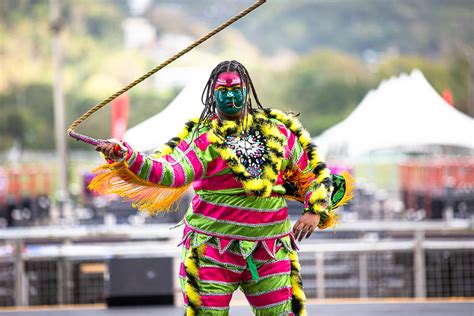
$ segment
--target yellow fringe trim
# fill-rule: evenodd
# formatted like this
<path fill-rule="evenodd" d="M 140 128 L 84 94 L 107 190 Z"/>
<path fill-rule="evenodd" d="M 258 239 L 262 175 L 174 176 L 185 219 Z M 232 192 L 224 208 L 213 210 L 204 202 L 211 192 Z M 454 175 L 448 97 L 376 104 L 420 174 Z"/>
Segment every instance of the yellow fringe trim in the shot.
<path fill-rule="evenodd" d="M 273 109 L 270 112 L 271 115 L 274 116 L 295 134 L 305 150 L 307 152 L 311 167 L 314 169 L 320 161 L 319 157 L 315 149 L 310 150 L 311 140 L 310 135 L 306 129 L 305 130 L 299 120 L 279 110 Z M 322 179 L 317 183 L 321 183 Z"/>
<path fill-rule="evenodd" d="M 321 183 L 324 179 L 329 178 L 331 176 L 330 171 L 328 168 L 324 168 L 317 177 L 316 179 L 317 183 Z"/>
<path fill-rule="evenodd" d="M 187 275 L 189 273 L 196 283 L 199 282 L 199 258 L 201 258 L 204 253 L 206 245 L 204 243 L 195 249 L 191 248 L 188 252 L 184 263 Z M 199 288 L 195 288 L 193 285 L 186 281 L 185 288 L 185 293 L 190 303 L 197 307 L 201 306 L 201 299 L 199 291 Z M 194 310 L 188 306 L 187 311 L 187 315 L 195 315 Z M 196 255 L 195 257 L 194 250 L 196 250 Z"/>
<path fill-rule="evenodd" d="M 298 256 L 296 251 L 292 251 L 289 255 L 291 267 L 290 277 L 291 281 L 292 290 L 292 294 L 300 304 L 301 308 L 298 314 L 295 314 L 295 316 L 305 316 L 306 314 L 305 302 L 306 300 L 305 294 L 301 285 L 300 277 L 299 272 L 300 274 L 300 265 L 298 260 Z M 293 309 L 293 312 L 298 312 Z"/>
<path fill-rule="evenodd" d="M 258 129 L 267 139 L 266 147 L 280 153 L 283 157 L 284 153 L 283 148 L 284 139 L 276 125 L 261 112 L 256 112 L 253 117 L 252 115 L 245 116 L 242 125 L 237 121 L 228 120 L 221 122 L 214 120 L 210 123 L 211 128 L 207 136 L 209 142 L 219 145 L 217 148 L 222 159 L 226 161 L 233 172 L 239 177 L 243 187 L 246 192 L 254 194 L 258 192 L 258 196 L 266 197 L 270 196 L 273 185 L 277 179 L 282 163 L 281 159 L 269 150 L 268 157 L 277 170 L 276 171 L 270 166 L 264 166 L 261 178 L 252 178 L 236 154 L 230 148 L 226 148 L 221 146 L 225 140 L 223 138 L 230 129 L 234 129 L 239 135 L 245 127 L 258 125 Z"/>
<path fill-rule="evenodd" d="M 124 199 L 132 202 L 132 206 L 138 209 L 139 211 L 148 213 L 150 215 L 155 215 L 161 212 L 165 212 L 170 211 L 172 206 L 182 198 L 185 191 L 188 189 L 189 185 L 178 188 L 172 188 L 159 185 L 145 180 L 139 177 L 129 170 L 124 162 L 117 162 L 103 165 L 93 171 L 98 173 L 93 179 L 87 188 L 104 195 L 112 194 L 116 194 L 120 196 Z"/>
<path fill-rule="evenodd" d="M 348 203 L 348 202 L 352 200 L 354 192 L 355 185 L 355 181 L 352 175 L 347 171 L 344 171 L 340 174 L 344 177 L 345 181 L 345 186 L 346 186 L 344 195 L 342 199 L 335 205 L 333 206 L 333 210 L 334 209 Z"/>

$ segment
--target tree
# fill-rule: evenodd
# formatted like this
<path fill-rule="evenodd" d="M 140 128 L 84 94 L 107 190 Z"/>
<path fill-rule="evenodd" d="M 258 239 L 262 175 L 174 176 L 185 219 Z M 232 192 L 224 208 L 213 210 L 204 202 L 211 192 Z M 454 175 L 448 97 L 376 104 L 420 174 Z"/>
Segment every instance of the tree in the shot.
<path fill-rule="evenodd" d="M 320 50 L 302 58 L 288 70 L 280 73 L 273 73 L 264 88 L 266 94 L 274 94 L 279 97 L 273 99 L 279 108 L 286 109 L 292 109 L 303 113 L 301 119 L 305 126 L 314 136 L 340 121 L 355 108 L 362 98 L 373 85 L 372 75 L 369 71 L 358 59 L 343 53 L 331 50 Z"/>

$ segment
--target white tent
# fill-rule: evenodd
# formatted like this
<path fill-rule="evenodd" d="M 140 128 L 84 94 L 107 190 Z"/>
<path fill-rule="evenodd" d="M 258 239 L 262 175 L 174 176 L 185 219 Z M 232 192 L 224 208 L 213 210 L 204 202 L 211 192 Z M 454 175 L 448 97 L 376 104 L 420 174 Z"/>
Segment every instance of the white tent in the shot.
<path fill-rule="evenodd" d="M 474 119 L 460 112 L 448 104 L 433 88 L 419 70 L 415 70 L 409 75 L 404 74 L 382 82 L 377 89 L 369 92 L 354 111 L 342 122 L 325 131 L 322 135 L 314 139 L 322 155 L 332 159 L 352 159 L 376 150 L 394 148 L 412 148 L 418 146 L 443 145 L 464 147 L 474 149 Z"/>
<path fill-rule="evenodd" d="M 177 135 L 183 128 L 185 123 L 190 119 L 194 117 L 198 117 L 204 108 L 201 102 L 201 97 L 203 89 L 207 81 L 209 75 L 209 71 L 193 72 L 188 83 L 165 109 L 154 116 L 135 126 L 127 131 L 124 138 L 135 149 L 141 151 L 152 151 L 169 140 Z"/>

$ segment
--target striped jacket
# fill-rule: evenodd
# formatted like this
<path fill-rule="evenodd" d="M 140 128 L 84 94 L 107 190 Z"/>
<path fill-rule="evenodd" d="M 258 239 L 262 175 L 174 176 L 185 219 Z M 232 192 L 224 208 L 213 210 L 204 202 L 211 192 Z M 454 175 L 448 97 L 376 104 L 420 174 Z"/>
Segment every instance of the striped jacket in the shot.
<path fill-rule="evenodd" d="M 184 138 L 179 140 L 170 153 L 163 155 L 148 155 L 134 150 L 126 143 L 127 153 L 123 162 L 130 172 L 144 181 L 166 187 L 177 188 L 192 184 L 195 194 L 184 218 L 185 229 L 183 242 L 193 242 L 195 246 L 214 238 L 220 250 L 224 251 L 234 242 L 239 242 L 245 256 L 250 255 L 260 242 L 272 257 L 279 242 L 290 250 L 295 247 L 292 241 L 291 227 L 285 197 L 284 176 L 289 169 L 311 180 L 304 193 L 304 209 L 308 209 L 311 193 L 321 187 L 317 182 L 308 156 L 297 136 L 290 128 L 277 119 L 271 119 L 283 141 L 281 163 L 276 179 L 272 184 L 270 194 L 262 197 L 247 191 L 231 169 L 228 162 L 210 136 L 211 128 L 207 125 L 194 134 L 192 130 Z"/>

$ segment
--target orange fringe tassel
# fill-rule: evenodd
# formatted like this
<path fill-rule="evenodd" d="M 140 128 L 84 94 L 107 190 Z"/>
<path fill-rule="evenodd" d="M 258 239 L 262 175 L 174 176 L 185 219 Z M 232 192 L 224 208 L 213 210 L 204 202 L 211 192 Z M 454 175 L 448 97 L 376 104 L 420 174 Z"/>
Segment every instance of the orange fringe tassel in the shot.
<path fill-rule="evenodd" d="M 305 194 L 312 183 L 314 181 L 315 177 L 313 173 L 302 174 L 301 172 L 297 172 L 290 170 L 285 171 L 284 178 L 293 184 L 297 184 L 297 190 L 298 188 L 297 195 L 299 196 L 295 196 L 285 195 L 284 197 L 291 200 L 298 201 L 304 203 Z"/>
<path fill-rule="evenodd" d="M 115 163 L 103 165 L 92 171 L 98 173 L 93 179 L 87 188 L 104 195 L 111 194 L 116 194 L 125 199 L 132 202 L 132 206 L 136 208 L 141 212 L 145 212 L 152 216 L 162 212 L 177 211 L 171 207 L 179 202 L 190 185 L 189 184 L 183 187 L 175 188 L 167 187 L 152 183 L 140 178 L 130 171 L 123 162 L 115 162 Z"/>

